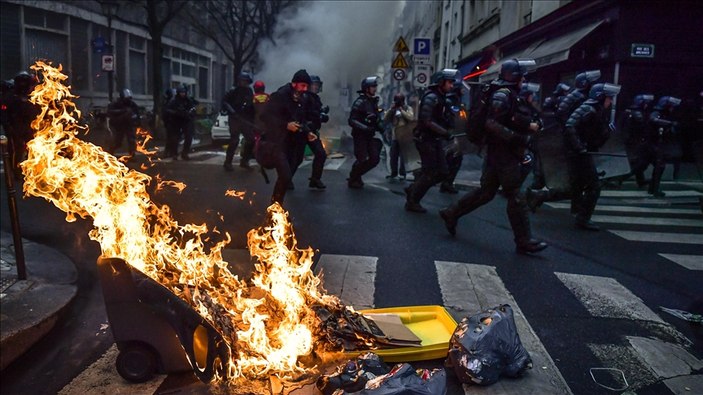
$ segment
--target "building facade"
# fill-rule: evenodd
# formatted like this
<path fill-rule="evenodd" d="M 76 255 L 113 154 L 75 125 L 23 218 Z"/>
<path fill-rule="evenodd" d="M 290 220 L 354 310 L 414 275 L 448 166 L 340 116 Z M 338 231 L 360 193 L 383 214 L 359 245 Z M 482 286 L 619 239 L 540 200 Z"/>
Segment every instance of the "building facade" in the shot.
<path fill-rule="evenodd" d="M 108 102 L 108 72 L 104 71 L 103 56 L 108 54 L 107 45 L 113 43 L 114 69 L 113 98 L 123 89 L 130 88 L 137 104 L 149 108 L 153 105 L 152 68 L 152 45 L 146 24 L 146 11 L 137 4 L 122 1 L 111 22 L 111 35 L 108 31 L 108 19 L 97 2 L 84 0 L 63 1 L 1 0 L 0 31 L 3 38 L 0 42 L 0 78 L 9 79 L 40 59 L 49 61 L 56 66 L 61 64 L 68 77 L 74 93 L 80 96 L 77 102 L 79 108 L 86 110 L 94 106 L 105 107 Z M 176 18 L 168 24 L 163 36 L 163 55 L 161 61 L 162 89 L 186 85 L 194 97 L 203 104 L 211 106 L 219 101 L 232 82 L 232 67 L 211 41 L 197 34 L 188 28 L 184 29 L 184 22 Z"/>

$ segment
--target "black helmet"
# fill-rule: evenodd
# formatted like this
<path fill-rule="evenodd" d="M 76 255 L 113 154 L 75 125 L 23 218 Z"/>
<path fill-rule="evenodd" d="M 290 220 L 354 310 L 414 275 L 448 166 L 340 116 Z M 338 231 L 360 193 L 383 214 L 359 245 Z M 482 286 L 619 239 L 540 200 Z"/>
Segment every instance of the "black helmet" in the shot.
<path fill-rule="evenodd" d="M 556 87 L 553 93 L 553 95 L 565 95 L 571 88 L 570 86 L 564 83 L 559 83 Z"/>
<path fill-rule="evenodd" d="M 253 78 L 251 74 L 249 72 L 245 72 L 244 71 L 240 72 L 237 78 L 238 81 L 247 81 L 248 84 L 251 84 L 253 82 Z"/>
<path fill-rule="evenodd" d="M 448 80 L 455 81 L 457 77 L 458 71 L 457 69 L 444 69 L 434 73 L 431 78 L 430 82 L 430 86 L 436 86 L 440 85 L 443 81 Z"/>
<path fill-rule="evenodd" d="M 515 83 L 519 82 L 522 78 L 530 72 L 536 70 L 536 62 L 532 59 L 510 59 L 501 64 L 500 78 L 505 81 Z"/>
<path fill-rule="evenodd" d="M 15 76 L 13 80 L 14 87 L 15 91 L 22 92 L 26 92 L 32 89 L 37 82 L 37 80 L 35 76 L 25 71 L 22 71 Z"/>
<path fill-rule="evenodd" d="M 311 84 L 317 84 L 319 87 L 319 91 L 317 92 L 322 92 L 322 87 L 323 83 L 319 76 L 315 75 L 311 75 L 310 77 L 311 79 Z"/>
<path fill-rule="evenodd" d="M 632 108 L 642 109 L 646 107 L 651 104 L 654 100 L 654 96 L 650 94 L 639 94 L 634 97 L 633 101 Z"/>
<path fill-rule="evenodd" d="M 528 83 L 523 83 L 521 89 L 519 93 L 519 96 L 525 99 L 526 99 L 530 96 L 535 94 L 539 92 L 541 88 L 541 84 L 537 83 L 533 83 L 532 82 Z"/>
<path fill-rule="evenodd" d="M 614 97 L 620 92 L 621 86 L 619 85 L 608 83 L 599 83 L 592 86 L 589 93 L 589 99 L 599 101 L 603 101 L 607 97 Z"/>
<path fill-rule="evenodd" d="M 655 108 L 661 110 L 670 110 L 680 105 L 681 103 L 681 99 L 675 97 L 669 96 L 664 96 L 659 99 Z"/>
<path fill-rule="evenodd" d="M 374 87 L 378 85 L 378 78 L 375 76 L 369 76 L 371 77 L 366 77 L 361 83 L 361 90 L 364 91 L 368 88 L 373 86 Z"/>
<path fill-rule="evenodd" d="M 130 98 L 131 100 L 132 96 L 132 93 L 130 89 L 124 88 L 120 93 L 120 99 Z"/>
<path fill-rule="evenodd" d="M 176 89 L 176 93 L 187 93 L 188 91 L 186 85 L 181 85 Z"/>
<path fill-rule="evenodd" d="M 10 91 L 14 88 L 14 81 L 12 80 L 2 80 L 1 83 L 1 91 L 4 93 Z"/>
<path fill-rule="evenodd" d="M 587 89 L 595 82 L 601 78 L 601 74 L 600 70 L 592 70 L 590 71 L 582 72 L 575 77 L 575 87 L 578 89 Z"/>

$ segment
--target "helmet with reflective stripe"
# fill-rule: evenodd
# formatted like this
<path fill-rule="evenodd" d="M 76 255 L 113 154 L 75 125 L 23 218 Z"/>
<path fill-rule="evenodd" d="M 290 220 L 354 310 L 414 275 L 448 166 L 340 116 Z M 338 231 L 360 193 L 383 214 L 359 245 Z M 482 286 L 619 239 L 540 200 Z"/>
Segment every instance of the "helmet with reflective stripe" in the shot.
<path fill-rule="evenodd" d="M 585 72 L 579 73 L 575 78 L 575 87 L 578 89 L 588 89 L 593 83 L 597 81 L 601 78 L 601 74 L 600 70 L 591 70 Z"/>
<path fill-rule="evenodd" d="M 619 85 L 608 83 L 599 83 L 592 86 L 589 93 L 589 99 L 593 100 L 602 101 L 607 97 L 614 97 L 620 92 L 621 86 Z"/>

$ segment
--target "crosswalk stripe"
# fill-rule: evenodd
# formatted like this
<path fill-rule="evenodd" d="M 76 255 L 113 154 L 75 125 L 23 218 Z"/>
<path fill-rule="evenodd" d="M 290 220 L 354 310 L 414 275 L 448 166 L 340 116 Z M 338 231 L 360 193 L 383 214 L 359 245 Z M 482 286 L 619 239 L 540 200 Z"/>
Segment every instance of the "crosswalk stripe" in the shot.
<path fill-rule="evenodd" d="M 690 214 L 695 215 L 701 215 L 701 210 L 691 209 L 666 208 L 646 207 L 627 206 L 615 205 L 600 205 L 596 207 L 595 211 L 635 213 L 671 214 L 679 214 L 686 215 Z M 570 203 L 554 202 L 544 203 L 548 206 L 558 209 L 570 209 Z"/>
<path fill-rule="evenodd" d="M 602 190 L 600 196 L 603 197 L 647 197 L 652 196 L 646 191 L 632 191 L 610 190 Z M 680 191 L 666 191 L 666 197 L 694 197 L 703 196 L 703 193 L 697 191 L 691 190 L 684 190 Z"/>
<path fill-rule="evenodd" d="M 670 226 L 699 227 L 703 227 L 703 220 L 693 219 L 666 218 L 648 217 L 635 217 L 623 216 L 601 215 L 593 215 L 591 219 L 595 222 L 602 223 L 620 224 L 641 225 Z"/>
<path fill-rule="evenodd" d="M 555 272 L 560 281 L 571 291 L 591 315 L 598 317 L 615 318 L 650 321 L 656 322 L 666 325 L 664 321 L 655 313 L 645 305 L 643 301 L 613 278 Z"/>
<path fill-rule="evenodd" d="M 377 257 L 344 255 L 322 254 L 316 266 L 316 273 L 322 271 L 324 288 L 330 293 L 338 296 L 346 305 L 353 306 L 356 310 L 369 309 L 374 307 L 374 298 Z"/>
<path fill-rule="evenodd" d="M 165 379 L 167 375 L 157 375 L 150 380 L 144 383 L 132 383 L 125 380 L 117 374 L 115 367 L 115 362 L 119 353 L 117 346 L 114 343 L 100 358 L 77 376 L 67 385 L 59 391 L 59 395 L 98 394 L 110 395 L 117 394 L 153 394 Z"/>
<path fill-rule="evenodd" d="M 346 157 L 342 157 L 344 158 L 333 158 L 331 159 L 329 158 L 325 161 L 324 170 L 337 170 L 345 163 L 346 159 Z M 300 168 L 309 167 L 312 165 L 312 160 L 305 160 L 300 166 Z"/>
<path fill-rule="evenodd" d="M 522 342 L 530 354 L 535 368 L 518 381 L 510 380 L 501 380 L 488 387 L 482 387 L 481 392 L 487 394 L 506 394 L 545 393 L 571 394 L 570 390 L 553 361 L 534 331 L 531 327 L 520 308 L 496 272 L 495 267 L 457 262 L 435 261 L 435 265 L 444 304 L 457 320 L 467 315 L 471 315 L 483 310 L 507 303 L 513 308 L 516 326 Z M 464 385 L 465 394 L 475 393 L 475 387 Z"/>
<path fill-rule="evenodd" d="M 695 244 L 699 245 L 703 244 L 703 234 L 675 233 L 650 232 L 615 230 L 607 230 L 610 232 L 630 241 L 647 242 L 672 243 L 679 244 Z"/>
<path fill-rule="evenodd" d="M 693 255 L 675 254 L 659 253 L 659 255 L 684 267 L 691 270 L 703 270 L 703 255 Z"/>

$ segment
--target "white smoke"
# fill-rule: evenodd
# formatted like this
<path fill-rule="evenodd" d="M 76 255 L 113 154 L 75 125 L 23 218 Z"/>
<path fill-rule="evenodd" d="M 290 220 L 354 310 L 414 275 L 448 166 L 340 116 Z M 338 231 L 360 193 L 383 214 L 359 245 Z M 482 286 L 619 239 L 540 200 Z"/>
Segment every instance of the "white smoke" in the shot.
<path fill-rule="evenodd" d="M 259 48 L 263 68 L 255 73 L 255 78 L 265 81 L 268 92 L 272 92 L 282 85 L 289 82 L 296 71 L 300 69 L 306 69 L 310 75 L 319 75 L 323 83 L 323 91 L 321 97 L 324 103 L 334 107 L 339 103 L 339 89 L 350 85 L 352 97 L 356 96 L 355 91 L 359 89 L 361 80 L 366 77 L 378 74 L 378 67 L 385 64 L 389 65 L 393 55 L 392 51 L 394 24 L 404 5 L 405 1 L 314 1 L 306 2 L 279 17 L 274 34 L 274 42 L 266 41 Z"/>

